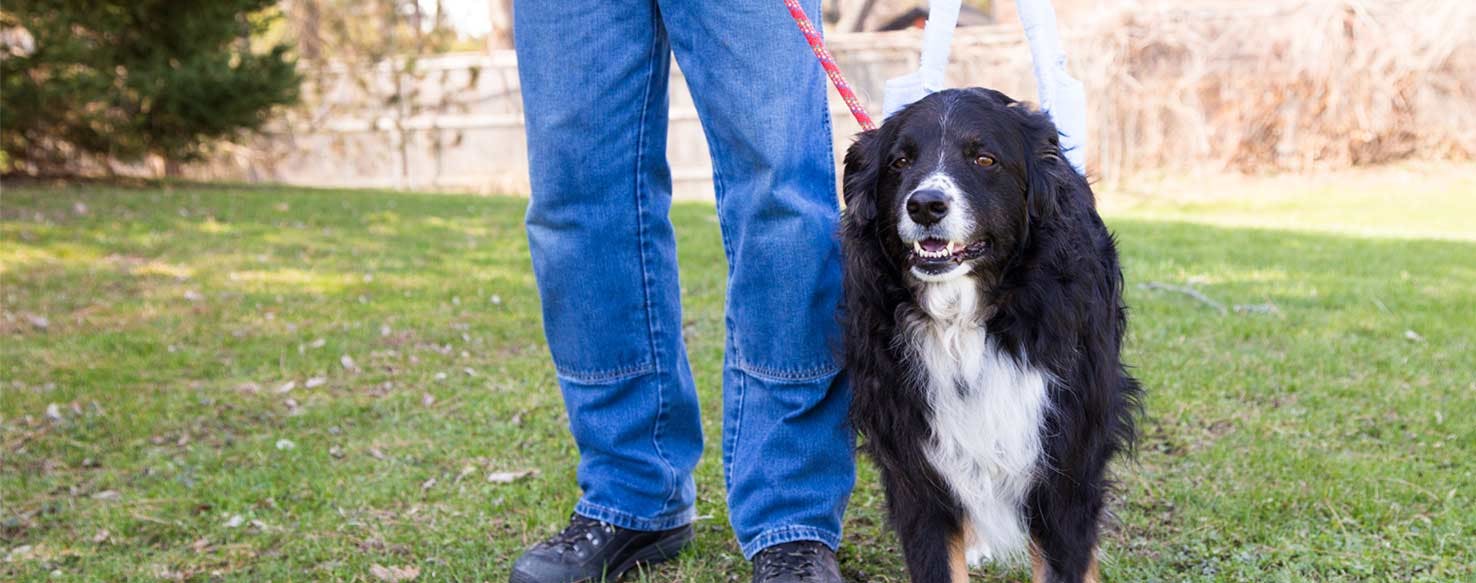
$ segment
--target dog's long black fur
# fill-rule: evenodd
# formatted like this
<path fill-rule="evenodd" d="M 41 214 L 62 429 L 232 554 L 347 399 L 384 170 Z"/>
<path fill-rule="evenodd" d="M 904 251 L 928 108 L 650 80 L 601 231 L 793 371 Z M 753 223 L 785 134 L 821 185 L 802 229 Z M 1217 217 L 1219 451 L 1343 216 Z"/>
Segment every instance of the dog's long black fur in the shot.
<path fill-rule="evenodd" d="M 852 422 L 864 437 L 863 448 L 880 468 L 892 523 L 900 539 L 911 580 L 917 583 L 950 582 L 948 547 L 960 534 L 963 512 L 958 500 L 927 461 L 922 449 L 932 436 L 926 392 L 903 352 L 902 315 L 915 308 L 914 285 L 906 280 L 905 250 L 896 233 L 900 176 L 887 162 L 899 146 L 899 133 L 910 124 L 986 134 L 997 149 L 1000 176 L 975 186 L 989 191 L 970 195 L 995 198 L 990 209 L 1020 209 L 1019 216 L 1002 218 L 998 242 L 1010 244 L 998 260 L 970 273 L 989 308 L 981 311 L 984 326 L 1001 350 L 1050 374 L 1048 414 L 1041 430 L 1044 464 L 1024 509 L 1032 541 L 1047 567 L 1047 581 L 1080 582 L 1092 565 L 1108 487 L 1107 462 L 1132 445 L 1140 388 L 1119 358 L 1126 325 L 1122 277 L 1113 239 L 1097 213 L 1090 185 L 1060 157 L 1056 128 L 1045 115 L 992 90 L 974 89 L 937 93 L 893 116 L 880 128 L 862 134 L 845 156 L 844 197 L 847 205 L 841 229 L 845 266 L 843 320 L 847 367 L 853 383 Z M 951 118 L 940 124 L 943 106 L 953 99 Z"/>

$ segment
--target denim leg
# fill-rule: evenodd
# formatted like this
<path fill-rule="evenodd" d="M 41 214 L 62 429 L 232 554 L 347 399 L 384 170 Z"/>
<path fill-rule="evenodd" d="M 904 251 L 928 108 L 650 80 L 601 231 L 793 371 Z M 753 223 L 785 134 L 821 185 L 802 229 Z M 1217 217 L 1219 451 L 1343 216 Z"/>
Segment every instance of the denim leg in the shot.
<path fill-rule="evenodd" d="M 719 217 L 729 266 L 724 393 L 724 462 L 731 522 L 745 556 L 749 557 L 765 547 L 795 540 L 816 540 L 835 547 L 840 541 L 842 517 L 854 481 L 853 436 L 846 419 L 850 392 L 837 364 L 838 327 L 835 312 L 840 292 L 840 262 L 836 233 L 838 210 L 825 82 L 822 70 L 781 2 L 774 0 L 701 1 L 697 0 L 659 0 L 676 58 L 686 77 L 705 130 L 713 160 Z M 805 0 L 805 9 L 818 19 L 820 1 Z"/>
<path fill-rule="evenodd" d="M 574 511 L 627 528 L 656 531 L 689 523 L 694 516 L 695 488 L 691 474 L 703 448 L 697 399 L 683 344 L 674 235 L 670 221 L 671 177 L 665 158 L 670 50 L 665 30 L 653 1 L 525 0 L 515 5 L 515 38 L 526 120 L 532 192 L 525 222 L 542 305 L 544 326 L 580 459 L 577 478 L 584 495 Z"/>

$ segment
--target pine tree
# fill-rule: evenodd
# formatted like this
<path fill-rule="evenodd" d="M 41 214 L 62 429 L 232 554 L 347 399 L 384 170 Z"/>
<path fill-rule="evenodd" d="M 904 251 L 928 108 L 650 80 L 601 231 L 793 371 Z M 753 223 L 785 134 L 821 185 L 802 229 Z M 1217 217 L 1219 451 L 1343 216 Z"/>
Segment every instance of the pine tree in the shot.
<path fill-rule="evenodd" d="M 253 51 L 252 39 L 265 31 L 277 14 L 274 0 L 8 0 L 0 11 L 0 141 L 11 170 L 50 172 L 74 169 L 79 158 L 132 162 L 154 153 L 171 162 L 195 160 L 212 141 L 235 139 L 265 123 L 275 107 L 297 103 L 300 79 L 284 43 Z"/>

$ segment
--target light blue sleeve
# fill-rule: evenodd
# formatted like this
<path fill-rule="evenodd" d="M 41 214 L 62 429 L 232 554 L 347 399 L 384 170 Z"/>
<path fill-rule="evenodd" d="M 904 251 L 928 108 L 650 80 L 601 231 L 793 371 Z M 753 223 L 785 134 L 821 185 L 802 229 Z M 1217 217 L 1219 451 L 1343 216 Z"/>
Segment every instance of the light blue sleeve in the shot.
<path fill-rule="evenodd" d="M 1049 114 L 1059 131 L 1064 156 L 1079 173 L 1085 173 L 1087 134 L 1087 104 L 1083 84 L 1068 73 L 1066 55 L 1061 47 L 1054 10 L 1049 0 L 1018 0 L 1018 15 L 1025 32 L 1032 56 L 1040 106 Z"/>

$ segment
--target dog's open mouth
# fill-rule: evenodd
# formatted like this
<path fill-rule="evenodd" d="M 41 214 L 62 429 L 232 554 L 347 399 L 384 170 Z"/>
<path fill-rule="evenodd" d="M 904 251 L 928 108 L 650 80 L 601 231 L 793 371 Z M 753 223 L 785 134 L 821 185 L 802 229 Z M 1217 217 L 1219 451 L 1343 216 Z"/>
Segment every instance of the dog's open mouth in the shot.
<path fill-rule="evenodd" d="M 913 266 L 933 270 L 942 270 L 978 257 L 987 249 L 988 245 L 987 241 L 961 242 L 929 237 L 913 242 L 912 249 L 909 259 Z"/>

